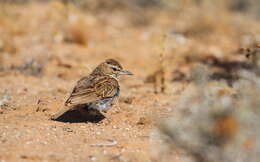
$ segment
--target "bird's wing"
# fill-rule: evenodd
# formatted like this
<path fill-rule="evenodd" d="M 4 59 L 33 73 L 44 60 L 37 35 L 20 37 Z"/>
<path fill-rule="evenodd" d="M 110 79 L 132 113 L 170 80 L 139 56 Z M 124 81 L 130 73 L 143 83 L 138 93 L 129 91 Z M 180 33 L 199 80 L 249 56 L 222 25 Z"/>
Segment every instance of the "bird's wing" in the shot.
<path fill-rule="evenodd" d="M 96 77 L 89 76 L 84 78 L 83 78 L 77 82 L 77 84 L 74 88 L 70 96 L 66 102 L 65 101 L 65 106 L 73 106 L 82 104 L 86 104 L 92 102 L 105 98 L 113 97 L 117 92 L 118 83 L 117 80 L 108 76 Z"/>
<path fill-rule="evenodd" d="M 66 112 L 74 108 L 74 106 L 82 104 L 86 104 L 92 102 L 102 99 L 111 97 L 115 96 L 118 92 L 119 85 L 117 80 L 108 76 L 97 77 L 91 76 L 87 76 L 78 81 L 72 92 L 70 96 L 65 103 L 65 107 L 51 117 L 52 121 L 57 119 Z"/>

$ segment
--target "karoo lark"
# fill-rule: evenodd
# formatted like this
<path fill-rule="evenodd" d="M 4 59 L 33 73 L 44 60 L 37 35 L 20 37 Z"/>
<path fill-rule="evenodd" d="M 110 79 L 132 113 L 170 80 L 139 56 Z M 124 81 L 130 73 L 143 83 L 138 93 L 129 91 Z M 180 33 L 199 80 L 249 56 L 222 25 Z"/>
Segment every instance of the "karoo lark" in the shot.
<path fill-rule="evenodd" d="M 111 108 L 114 103 L 115 99 L 119 96 L 120 91 L 120 87 L 118 79 L 120 75 L 132 75 L 132 73 L 128 71 L 123 69 L 119 62 L 113 59 L 109 59 L 104 62 L 100 64 L 95 68 L 91 74 L 87 76 L 80 79 L 77 83 L 69 97 L 65 103 L 65 108 L 60 111 L 50 118 L 54 120 L 57 119 L 66 112 L 70 110 L 73 110 L 78 108 L 81 113 L 88 112 L 86 111 L 90 110 L 106 112 L 110 108 Z"/>

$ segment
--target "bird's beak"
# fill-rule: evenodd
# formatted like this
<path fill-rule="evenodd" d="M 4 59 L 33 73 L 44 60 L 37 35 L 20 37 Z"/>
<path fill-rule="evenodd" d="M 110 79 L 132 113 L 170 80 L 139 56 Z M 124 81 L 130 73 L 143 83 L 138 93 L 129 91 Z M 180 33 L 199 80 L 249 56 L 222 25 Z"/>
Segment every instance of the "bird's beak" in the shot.
<path fill-rule="evenodd" d="M 132 75 L 134 74 L 126 70 L 121 70 L 119 74 L 122 75 Z"/>

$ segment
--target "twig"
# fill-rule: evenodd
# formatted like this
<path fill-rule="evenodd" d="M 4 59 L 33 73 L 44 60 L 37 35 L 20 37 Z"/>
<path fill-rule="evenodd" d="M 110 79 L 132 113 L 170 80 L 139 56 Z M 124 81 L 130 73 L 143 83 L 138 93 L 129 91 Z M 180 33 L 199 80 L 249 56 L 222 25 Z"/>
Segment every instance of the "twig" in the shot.
<path fill-rule="evenodd" d="M 111 143 L 99 144 L 92 144 L 89 146 L 94 147 L 109 147 L 114 146 L 118 144 L 119 143 L 115 140 L 108 139 L 107 141 Z"/>

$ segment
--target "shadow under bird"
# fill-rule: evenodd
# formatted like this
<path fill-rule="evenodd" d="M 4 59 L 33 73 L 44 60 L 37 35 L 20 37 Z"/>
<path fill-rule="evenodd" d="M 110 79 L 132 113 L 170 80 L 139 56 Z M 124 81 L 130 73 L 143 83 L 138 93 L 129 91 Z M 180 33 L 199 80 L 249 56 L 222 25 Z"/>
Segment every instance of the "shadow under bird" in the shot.
<path fill-rule="evenodd" d="M 97 66 L 90 75 L 82 78 L 77 82 L 75 87 L 73 88 L 72 92 L 67 100 L 66 100 L 64 108 L 51 117 L 52 120 L 56 120 L 61 116 L 68 111 L 78 109 L 83 115 L 92 111 L 106 112 L 110 108 L 112 107 L 115 102 L 115 99 L 119 96 L 120 92 L 120 87 L 118 79 L 120 75 L 134 75 L 128 71 L 123 69 L 119 62 L 113 59 L 108 59 Z"/>

